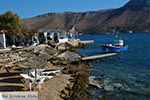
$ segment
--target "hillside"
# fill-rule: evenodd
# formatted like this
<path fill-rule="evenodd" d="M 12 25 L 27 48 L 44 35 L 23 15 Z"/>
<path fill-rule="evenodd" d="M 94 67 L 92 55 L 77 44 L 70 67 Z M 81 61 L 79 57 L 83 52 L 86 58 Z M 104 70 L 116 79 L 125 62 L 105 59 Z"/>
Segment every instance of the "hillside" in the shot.
<path fill-rule="evenodd" d="M 129 2 L 122 7 L 117 9 L 102 10 L 98 11 L 84 12 L 74 12 L 54 13 L 49 13 L 41 15 L 31 18 L 23 19 L 21 20 L 23 27 L 24 30 L 34 29 L 38 30 L 39 29 L 60 29 L 68 31 L 73 25 L 75 25 L 78 32 L 79 31 L 80 31 L 88 33 L 110 32 L 128 32 L 131 30 L 134 32 L 150 32 L 150 0 L 130 0 Z"/>

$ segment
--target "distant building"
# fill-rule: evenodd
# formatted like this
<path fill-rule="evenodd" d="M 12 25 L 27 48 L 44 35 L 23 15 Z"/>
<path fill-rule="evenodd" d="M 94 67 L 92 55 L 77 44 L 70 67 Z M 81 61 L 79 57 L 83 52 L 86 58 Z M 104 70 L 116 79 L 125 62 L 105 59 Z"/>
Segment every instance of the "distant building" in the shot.
<path fill-rule="evenodd" d="M 40 43 L 47 43 L 47 41 L 52 40 L 56 43 L 59 43 L 68 42 L 68 33 L 64 31 L 60 30 L 52 29 L 40 29 L 38 32 L 38 39 Z"/>

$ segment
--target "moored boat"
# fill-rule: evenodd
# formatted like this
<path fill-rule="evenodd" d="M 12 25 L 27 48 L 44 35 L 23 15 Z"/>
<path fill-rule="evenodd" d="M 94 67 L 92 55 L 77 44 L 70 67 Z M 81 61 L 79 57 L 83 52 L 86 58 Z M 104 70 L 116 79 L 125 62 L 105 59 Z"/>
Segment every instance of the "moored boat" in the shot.
<path fill-rule="evenodd" d="M 117 38 L 114 42 L 114 44 L 102 44 L 101 47 L 103 53 L 114 52 L 119 52 L 126 51 L 128 49 L 128 45 L 124 45 L 124 41 L 121 39 Z"/>

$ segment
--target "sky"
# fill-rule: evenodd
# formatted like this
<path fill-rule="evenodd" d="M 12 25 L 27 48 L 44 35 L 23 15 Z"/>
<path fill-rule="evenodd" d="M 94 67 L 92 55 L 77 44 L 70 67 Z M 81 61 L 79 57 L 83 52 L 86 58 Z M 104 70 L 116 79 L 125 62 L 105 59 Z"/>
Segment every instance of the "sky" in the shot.
<path fill-rule="evenodd" d="M 47 13 L 52 12 L 68 12 L 66 11 L 78 12 L 95 11 L 105 9 L 119 8 L 120 7 L 127 3 L 130 0 L 0 0 L 0 14 L 3 14 L 8 11 L 11 11 L 18 14 L 20 17 L 21 18 L 28 18 L 33 17 L 38 15 Z"/>

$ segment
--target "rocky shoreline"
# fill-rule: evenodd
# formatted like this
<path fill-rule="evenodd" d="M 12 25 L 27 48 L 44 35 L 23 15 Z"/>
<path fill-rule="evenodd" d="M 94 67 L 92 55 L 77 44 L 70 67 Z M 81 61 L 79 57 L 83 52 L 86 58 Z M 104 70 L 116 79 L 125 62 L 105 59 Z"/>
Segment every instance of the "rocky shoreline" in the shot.
<path fill-rule="evenodd" d="M 63 72 L 67 74 L 71 74 L 72 78 L 68 81 L 70 81 L 70 84 L 67 84 L 67 88 L 66 86 L 65 89 L 61 91 L 61 97 L 65 100 L 89 100 L 88 90 L 89 86 L 89 77 L 92 73 L 88 70 L 87 71 L 87 67 L 88 65 L 84 62 L 78 62 L 80 63 L 72 64 L 71 64 L 64 68 Z"/>

